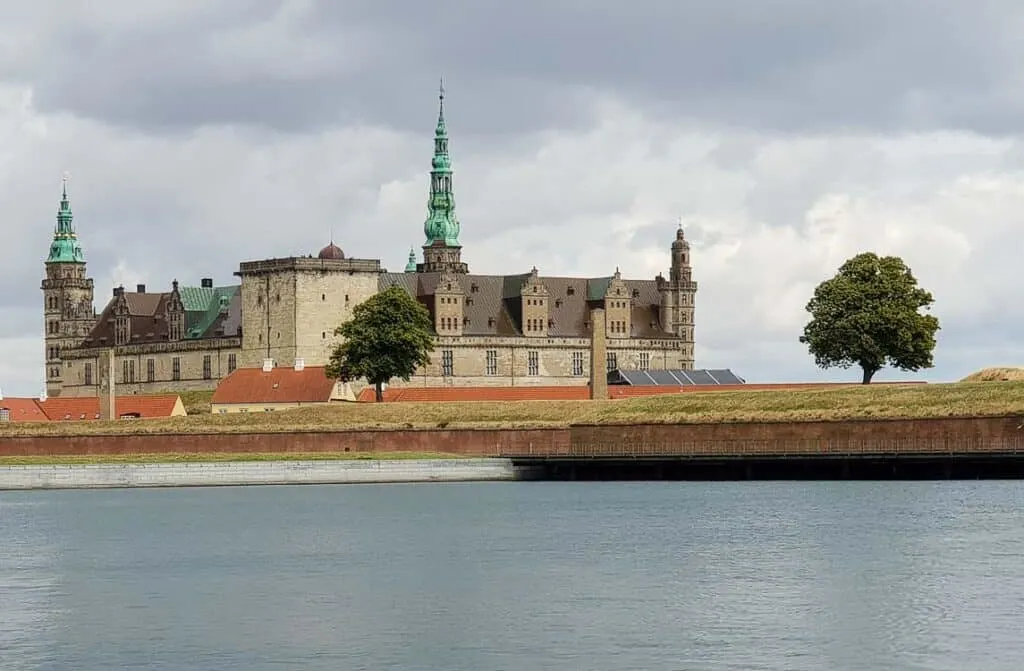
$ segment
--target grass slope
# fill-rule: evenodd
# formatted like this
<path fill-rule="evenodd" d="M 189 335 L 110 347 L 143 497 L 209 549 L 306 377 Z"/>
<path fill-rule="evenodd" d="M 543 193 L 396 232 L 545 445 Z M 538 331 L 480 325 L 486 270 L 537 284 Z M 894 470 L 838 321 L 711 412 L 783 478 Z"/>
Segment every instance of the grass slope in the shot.
<path fill-rule="evenodd" d="M 967 376 L 961 382 L 1013 381 L 1024 381 L 1024 368 L 1016 367 L 993 367 L 983 369 Z"/>
<path fill-rule="evenodd" d="M 741 421 L 800 421 L 863 418 L 912 418 L 1024 414 L 1024 382 L 1008 382 L 997 385 L 981 383 L 875 386 L 856 385 L 838 388 L 685 393 L 615 401 L 546 401 L 439 403 L 345 403 L 266 413 L 213 415 L 207 414 L 171 419 L 104 422 L 98 421 L 0 425 L 0 436 L 183 433 L 237 433 L 342 430 L 364 428 L 497 428 L 556 427 L 576 423 L 622 424 L 641 423 L 703 423 Z"/>

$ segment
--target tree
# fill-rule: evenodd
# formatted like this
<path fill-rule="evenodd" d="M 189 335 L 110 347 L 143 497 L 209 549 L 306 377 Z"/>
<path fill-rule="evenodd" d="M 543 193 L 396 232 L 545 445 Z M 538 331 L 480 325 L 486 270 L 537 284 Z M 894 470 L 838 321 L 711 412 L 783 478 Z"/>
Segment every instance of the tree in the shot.
<path fill-rule="evenodd" d="M 847 260 L 833 277 L 819 284 L 806 308 L 812 317 L 799 340 L 806 345 L 820 368 L 838 367 L 845 369 L 857 364 L 863 371 L 862 384 L 869 384 L 873 376 L 886 365 L 908 371 L 916 371 L 933 366 L 933 355 L 939 323 L 934 315 L 920 313 L 922 307 L 926 312 L 934 301 L 931 293 L 919 287 L 916 279 L 901 258 L 892 256 L 882 257 L 867 251 Z"/>
<path fill-rule="evenodd" d="M 434 349 L 434 334 L 428 311 L 400 287 L 392 286 L 356 306 L 350 319 L 339 326 L 334 333 L 344 339 L 333 351 L 325 371 L 328 377 L 345 381 L 363 376 L 375 387 L 377 403 L 383 400 L 383 384 L 396 377 L 407 382 L 418 368 L 430 363 L 429 354 Z"/>

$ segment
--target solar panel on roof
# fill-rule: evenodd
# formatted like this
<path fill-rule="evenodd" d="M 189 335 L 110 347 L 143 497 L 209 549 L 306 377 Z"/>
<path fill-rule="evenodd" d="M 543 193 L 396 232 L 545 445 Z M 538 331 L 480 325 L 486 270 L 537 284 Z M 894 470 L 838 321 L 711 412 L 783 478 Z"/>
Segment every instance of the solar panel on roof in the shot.
<path fill-rule="evenodd" d="M 738 384 L 743 384 L 743 380 L 727 369 L 714 369 L 707 372 L 714 377 L 719 384 L 727 385 Z"/>
<path fill-rule="evenodd" d="M 687 376 L 697 385 L 703 386 L 704 385 L 712 385 L 717 384 L 714 378 L 708 374 L 706 370 L 694 370 L 692 371 L 687 371 Z"/>
<path fill-rule="evenodd" d="M 625 384 L 636 386 L 706 386 L 744 384 L 743 380 L 727 369 L 711 369 L 688 370 L 675 369 L 671 370 L 653 370 L 649 371 L 633 370 L 625 370 L 609 371 L 609 383 Z"/>
<path fill-rule="evenodd" d="M 678 385 L 679 383 L 676 378 L 672 375 L 670 371 L 664 370 L 656 370 L 654 371 L 649 371 L 649 375 L 653 378 L 655 384 L 665 386 L 669 386 Z"/>
<path fill-rule="evenodd" d="M 627 383 L 634 386 L 645 386 L 649 384 L 646 380 L 641 371 L 620 371 L 620 373 Z"/>

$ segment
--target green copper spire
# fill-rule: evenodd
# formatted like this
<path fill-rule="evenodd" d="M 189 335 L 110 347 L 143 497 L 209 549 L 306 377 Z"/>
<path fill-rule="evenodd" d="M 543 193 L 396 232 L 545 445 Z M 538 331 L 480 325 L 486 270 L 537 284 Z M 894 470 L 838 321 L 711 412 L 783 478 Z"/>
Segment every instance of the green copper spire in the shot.
<path fill-rule="evenodd" d="M 49 263 L 84 263 L 84 256 L 73 227 L 73 216 L 66 189 L 67 175 L 63 179 L 62 196 L 57 215 L 57 222 L 47 261 Z"/>
<path fill-rule="evenodd" d="M 424 230 L 427 246 L 440 242 L 447 246 L 456 247 L 461 246 L 459 241 L 460 225 L 455 213 L 455 203 L 452 182 L 451 162 L 448 147 L 448 138 L 444 112 L 444 89 L 442 80 L 439 97 L 440 103 L 438 120 L 435 132 L 434 151 L 432 162 L 430 196 L 428 202 L 428 216 L 424 224 Z"/>
<path fill-rule="evenodd" d="M 417 266 L 415 253 L 413 248 L 410 248 L 408 259 L 408 262 L 405 268 L 405 273 L 415 273 L 417 270 Z"/>

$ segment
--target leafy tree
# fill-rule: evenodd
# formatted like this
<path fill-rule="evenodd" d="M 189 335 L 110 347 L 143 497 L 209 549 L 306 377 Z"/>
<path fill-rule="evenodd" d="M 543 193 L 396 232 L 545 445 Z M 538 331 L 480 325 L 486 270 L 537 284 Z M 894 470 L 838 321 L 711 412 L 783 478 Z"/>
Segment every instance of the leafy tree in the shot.
<path fill-rule="evenodd" d="M 940 328 L 936 316 L 920 313 L 921 308 L 927 311 L 934 301 L 931 294 L 918 286 L 917 281 L 902 259 L 892 256 L 882 257 L 867 251 L 847 260 L 833 277 L 819 284 L 806 308 L 812 317 L 799 340 L 806 345 L 820 368 L 838 367 L 845 369 L 857 364 L 863 371 L 862 384 L 869 384 L 873 376 L 886 365 L 908 371 L 916 371 L 933 366 L 933 351 L 936 344 L 935 334 Z"/>
<path fill-rule="evenodd" d="M 395 377 L 408 381 L 418 367 L 425 366 L 430 362 L 429 354 L 434 349 L 434 334 L 428 311 L 400 287 L 394 286 L 373 296 L 355 307 L 351 319 L 340 325 L 334 332 L 344 339 L 333 351 L 325 371 L 328 377 L 345 381 L 363 376 L 375 386 L 377 402 L 383 401 L 382 385 Z"/>

